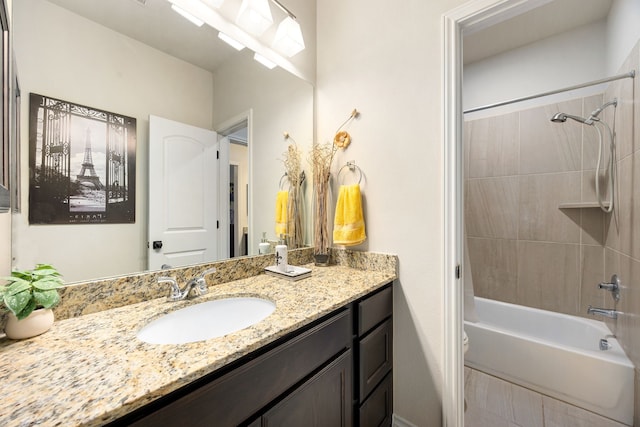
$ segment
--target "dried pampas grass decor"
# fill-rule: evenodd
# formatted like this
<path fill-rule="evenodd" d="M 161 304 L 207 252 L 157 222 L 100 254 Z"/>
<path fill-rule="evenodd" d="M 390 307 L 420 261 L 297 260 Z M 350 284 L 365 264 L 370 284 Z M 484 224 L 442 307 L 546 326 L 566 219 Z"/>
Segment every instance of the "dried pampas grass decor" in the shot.
<path fill-rule="evenodd" d="M 331 244 L 331 237 L 328 231 L 328 213 L 329 195 L 330 187 L 329 185 L 331 166 L 338 147 L 332 143 L 325 143 L 325 144 L 313 143 L 310 160 L 313 168 L 313 194 L 314 198 L 313 202 L 314 226 L 314 255 L 326 255 L 328 259 L 329 248 Z M 321 260 L 318 264 L 324 264 Z"/>
<path fill-rule="evenodd" d="M 285 139 L 290 139 L 294 142 L 288 146 L 287 150 L 283 155 L 283 161 L 285 169 L 285 173 L 289 182 L 289 193 L 287 217 L 287 245 L 290 249 L 301 248 L 304 244 L 304 230 L 302 222 L 303 215 L 302 211 L 303 201 L 303 197 L 302 186 L 305 180 L 305 174 L 301 167 L 301 152 L 295 140 L 286 132 L 284 134 Z"/>
<path fill-rule="evenodd" d="M 310 162 L 312 166 L 313 174 L 313 203 L 314 225 L 314 255 L 316 258 L 316 265 L 328 265 L 329 259 L 329 249 L 331 245 L 331 236 L 328 230 L 328 218 L 331 167 L 336 153 L 339 148 L 346 149 L 351 142 L 351 136 L 345 131 L 340 130 L 348 123 L 359 116 L 357 109 L 353 109 L 350 115 L 344 123 L 337 129 L 332 142 L 323 144 L 314 143 L 310 155 Z"/>

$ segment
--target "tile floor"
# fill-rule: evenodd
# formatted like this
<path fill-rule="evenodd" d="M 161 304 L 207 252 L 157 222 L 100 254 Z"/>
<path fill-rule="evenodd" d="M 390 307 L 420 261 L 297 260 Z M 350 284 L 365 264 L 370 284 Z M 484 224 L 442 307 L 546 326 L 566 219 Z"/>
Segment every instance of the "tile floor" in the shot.
<path fill-rule="evenodd" d="M 465 427 L 627 427 L 627 426 L 582 409 L 543 395 L 476 370 L 465 367 L 465 396 L 467 407 L 465 414 Z"/>

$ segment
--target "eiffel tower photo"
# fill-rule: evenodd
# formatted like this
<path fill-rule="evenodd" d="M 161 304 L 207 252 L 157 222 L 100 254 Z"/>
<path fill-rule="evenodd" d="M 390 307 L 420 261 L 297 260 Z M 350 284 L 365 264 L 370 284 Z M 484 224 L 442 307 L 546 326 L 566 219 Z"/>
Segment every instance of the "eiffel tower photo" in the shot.
<path fill-rule="evenodd" d="M 30 168 L 29 193 L 29 224 L 87 224 L 110 223 L 135 223 L 135 172 L 136 118 L 126 116 L 37 94 L 31 93 L 29 97 L 30 104 L 29 125 L 29 164 Z"/>
<path fill-rule="evenodd" d="M 105 188 L 95 170 L 92 158 L 91 136 L 91 132 L 89 128 L 87 128 L 84 156 L 81 171 L 76 177 L 76 182 L 86 186 L 92 186 L 94 189 L 101 190 Z"/>

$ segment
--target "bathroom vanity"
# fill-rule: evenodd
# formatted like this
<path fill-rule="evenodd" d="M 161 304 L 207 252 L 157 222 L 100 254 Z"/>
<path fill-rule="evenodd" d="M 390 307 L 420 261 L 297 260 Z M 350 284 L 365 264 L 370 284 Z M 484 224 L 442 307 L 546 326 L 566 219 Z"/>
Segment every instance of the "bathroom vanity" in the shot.
<path fill-rule="evenodd" d="M 0 351 L 7 362 L 0 365 L 0 374 L 5 398 L 0 401 L 0 426 L 26 425 L 36 422 L 40 425 L 90 426 L 105 425 L 217 425 L 307 425 L 302 420 L 315 419 L 317 425 L 391 425 L 392 403 L 392 286 L 397 266 L 395 257 L 383 255 L 370 264 L 359 259 L 330 267 L 313 267 L 309 278 L 296 282 L 261 274 L 220 283 L 218 277 L 212 278 L 207 294 L 188 301 L 168 302 L 164 296 L 56 321 L 50 332 L 28 340 L 16 341 L 0 338 Z M 158 317 L 195 303 L 236 296 L 265 298 L 275 303 L 276 310 L 261 322 L 223 337 L 179 345 L 146 343 L 136 338 L 136 332 Z M 236 274 L 242 266 L 234 260 L 229 269 Z M 106 300 L 110 295 L 104 289 L 94 294 Z M 248 258 L 246 262 L 254 268 L 257 264 L 260 258 Z M 226 267 L 220 263 L 218 270 L 223 272 Z M 86 308 L 98 304 L 85 302 Z M 160 288 L 165 297 L 168 290 Z"/>
<path fill-rule="evenodd" d="M 187 425 L 192 426 L 306 426 L 311 420 L 318 426 L 390 426 L 392 413 L 392 288 L 390 284 L 374 292 L 248 355 L 234 363 L 114 422 L 111 426 L 130 425 L 139 427 Z"/>

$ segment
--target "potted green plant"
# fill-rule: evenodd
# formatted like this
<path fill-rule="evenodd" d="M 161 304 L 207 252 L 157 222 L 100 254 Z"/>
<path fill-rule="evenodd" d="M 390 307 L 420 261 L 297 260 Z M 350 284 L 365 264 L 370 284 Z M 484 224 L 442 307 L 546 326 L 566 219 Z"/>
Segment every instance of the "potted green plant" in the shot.
<path fill-rule="evenodd" d="M 0 296 L 4 305 L 9 311 L 5 332 L 9 338 L 16 339 L 28 338 L 45 332 L 53 325 L 54 318 L 52 308 L 61 300 L 57 289 L 64 285 L 60 273 L 53 266 L 46 264 L 38 264 L 33 270 L 16 270 L 12 272 L 10 277 L 4 277 L 8 284 L 0 286 Z"/>

